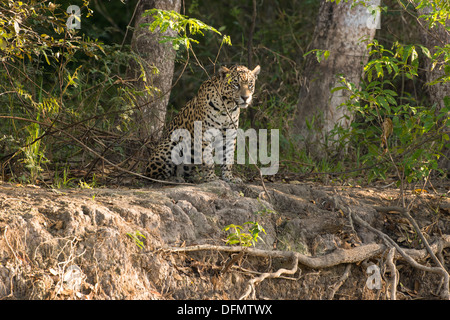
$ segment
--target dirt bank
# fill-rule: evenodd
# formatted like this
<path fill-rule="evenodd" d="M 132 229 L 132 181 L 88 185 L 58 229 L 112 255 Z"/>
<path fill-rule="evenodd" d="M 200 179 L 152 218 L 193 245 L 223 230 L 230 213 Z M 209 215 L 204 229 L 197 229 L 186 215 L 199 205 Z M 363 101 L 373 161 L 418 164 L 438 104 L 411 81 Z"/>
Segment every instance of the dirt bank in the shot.
<path fill-rule="evenodd" d="M 218 181 L 195 186 L 155 187 L 132 189 L 79 189 L 55 190 L 32 186 L 20 186 L 4 183 L 0 184 L 0 299 L 236 299 L 244 297 L 250 299 L 390 299 L 394 293 L 397 299 L 440 299 L 445 291 L 441 274 L 413 266 L 397 250 L 389 257 L 391 245 L 376 232 L 365 227 L 357 219 L 361 219 L 396 242 L 415 261 L 428 268 L 437 268 L 436 264 L 429 256 L 412 224 L 399 212 L 378 210 L 382 207 L 399 206 L 399 190 L 383 188 L 334 187 L 303 183 L 287 184 L 267 184 L 270 200 L 260 185 L 234 186 Z M 414 200 L 411 213 L 439 260 L 449 269 L 450 262 L 450 201 L 445 189 L 424 193 L 408 193 L 408 201 Z M 230 234 L 222 229 L 231 224 L 243 226 L 243 233 L 249 233 L 246 222 L 256 222 L 264 228 L 256 245 L 246 250 L 225 245 L 225 239 Z M 398 274 L 397 285 L 393 285 L 394 273 Z M 291 272 L 277 272 L 281 267 Z"/>

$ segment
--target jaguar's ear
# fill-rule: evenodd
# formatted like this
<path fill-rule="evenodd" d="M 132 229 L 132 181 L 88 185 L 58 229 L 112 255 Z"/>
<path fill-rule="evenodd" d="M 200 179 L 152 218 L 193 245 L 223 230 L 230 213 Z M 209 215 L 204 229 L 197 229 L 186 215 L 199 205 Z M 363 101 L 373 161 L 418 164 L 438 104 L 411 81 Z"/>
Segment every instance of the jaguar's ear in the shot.
<path fill-rule="evenodd" d="M 227 68 L 223 66 L 221 68 L 220 66 L 219 72 L 218 70 L 220 78 L 223 79 L 225 78 L 228 73 L 230 73 L 230 70 Z"/>
<path fill-rule="evenodd" d="M 257 66 L 251 71 L 254 76 L 257 77 L 258 73 L 259 74 L 261 69 L 259 65 Z"/>

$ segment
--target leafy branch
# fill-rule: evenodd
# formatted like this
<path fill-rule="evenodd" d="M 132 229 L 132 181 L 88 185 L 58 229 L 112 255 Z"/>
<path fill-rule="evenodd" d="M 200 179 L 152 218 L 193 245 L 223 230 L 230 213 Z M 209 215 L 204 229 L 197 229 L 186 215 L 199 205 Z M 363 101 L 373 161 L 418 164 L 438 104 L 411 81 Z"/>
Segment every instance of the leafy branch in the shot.
<path fill-rule="evenodd" d="M 191 37 L 198 34 L 204 36 L 203 31 L 210 31 L 222 36 L 222 34 L 216 29 L 195 18 L 190 18 L 174 11 L 173 10 L 169 11 L 158 9 L 151 9 L 144 12 L 143 16 L 150 16 L 154 19 L 153 22 L 142 24 L 141 27 L 149 27 L 149 30 L 154 32 L 158 27 L 161 33 L 165 33 L 169 28 L 175 31 L 178 35 L 174 36 L 163 36 L 161 41 L 162 43 L 171 42 L 175 50 L 179 50 L 180 45 L 184 45 L 187 50 L 191 47 L 191 43 L 200 43 Z M 222 42 L 231 45 L 231 40 L 229 36 L 223 35 Z"/>

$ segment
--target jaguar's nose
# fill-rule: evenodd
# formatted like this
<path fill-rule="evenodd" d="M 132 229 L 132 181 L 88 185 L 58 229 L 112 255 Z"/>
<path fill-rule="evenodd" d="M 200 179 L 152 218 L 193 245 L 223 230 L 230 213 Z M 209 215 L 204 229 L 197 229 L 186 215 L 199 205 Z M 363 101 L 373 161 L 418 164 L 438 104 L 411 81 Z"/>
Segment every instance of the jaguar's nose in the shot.
<path fill-rule="evenodd" d="M 241 97 L 245 103 L 247 103 L 250 97 L 248 96 L 241 96 Z"/>

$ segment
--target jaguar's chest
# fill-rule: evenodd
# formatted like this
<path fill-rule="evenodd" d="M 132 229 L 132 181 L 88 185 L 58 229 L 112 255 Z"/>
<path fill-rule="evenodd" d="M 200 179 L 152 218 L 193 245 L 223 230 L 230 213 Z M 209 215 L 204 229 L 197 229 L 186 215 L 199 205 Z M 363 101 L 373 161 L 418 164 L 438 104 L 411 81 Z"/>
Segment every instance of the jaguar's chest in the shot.
<path fill-rule="evenodd" d="M 233 129 L 237 128 L 239 119 L 239 108 L 235 105 L 231 104 L 227 106 L 221 105 L 223 106 L 219 107 L 210 100 L 205 107 L 204 105 L 204 115 L 203 120 L 204 124 L 209 128 L 216 128 L 220 129 L 233 128 Z"/>

